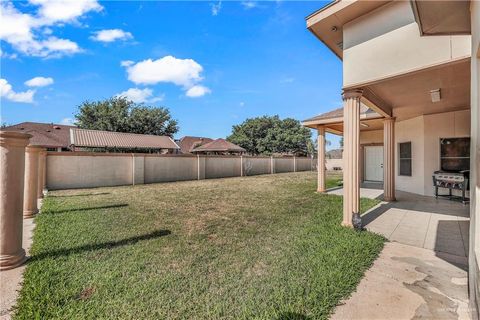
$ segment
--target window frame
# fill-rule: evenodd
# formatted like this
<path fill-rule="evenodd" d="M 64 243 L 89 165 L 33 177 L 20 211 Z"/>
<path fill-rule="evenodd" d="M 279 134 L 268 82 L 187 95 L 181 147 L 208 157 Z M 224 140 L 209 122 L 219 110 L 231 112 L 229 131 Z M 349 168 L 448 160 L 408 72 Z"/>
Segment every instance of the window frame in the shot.
<path fill-rule="evenodd" d="M 399 142 L 398 145 L 398 175 L 401 176 L 408 177 L 412 177 L 413 175 L 413 158 L 412 141 L 407 141 L 403 142 Z M 401 148 L 402 143 L 403 144 L 409 144 L 410 146 L 410 152 L 409 157 L 402 157 Z M 401 167 L 402 160 L 409 160 L 410 166 L 410 174 L 402 173 L 402 165 Z"/>

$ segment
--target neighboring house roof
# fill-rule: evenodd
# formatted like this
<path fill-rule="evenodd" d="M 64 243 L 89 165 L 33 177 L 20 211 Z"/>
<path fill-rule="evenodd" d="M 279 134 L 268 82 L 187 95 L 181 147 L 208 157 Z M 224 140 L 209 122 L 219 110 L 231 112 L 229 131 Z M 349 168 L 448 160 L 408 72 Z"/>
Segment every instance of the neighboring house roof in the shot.
<path fill-rule="evenodd" d="M 182 153 L 191 153 L 193 149 L 202 145 L 213 141 L 213 139 L 208 138 L 204 137 L 186 136 L 185 136 L 178 140 L 178 144 L 180 148 Z"/>
<path fill-rule="evenodd" d="M 2 130 L 7 131 L 24 132 L 32 135 L 32 138 L 30 140 L 30 144 L 49 148 L 68 148 L 70 144 L 69 141 L 70 134 L 69 130 L 72 128 L 76 128 L 75 126 L 63 125 L 48 123 L 24 122 L 3 128 Z"/>
<path fill-rule="evenodd" d="M 200 146 L 192 150 L 192 152 L 243 152 L 247 151 L 243 148 L 224 139 L 220 138 L 213 141 Z"/>
<path fill-rule="evenodd" d="M 333 149 L 326 152 L 326 158 L 329 159 L 342 159 L 343 150 L 341 149 Z"/>
<path fill-rule="evenodd" d="M 101 147 L 124 148 L 164 149 L 179 149 L 179 147 L 169 136 L 161 136 L 114 132 L 73 128 L 70 131 L 70 143 L 75 146 L 80 147 Z"/>

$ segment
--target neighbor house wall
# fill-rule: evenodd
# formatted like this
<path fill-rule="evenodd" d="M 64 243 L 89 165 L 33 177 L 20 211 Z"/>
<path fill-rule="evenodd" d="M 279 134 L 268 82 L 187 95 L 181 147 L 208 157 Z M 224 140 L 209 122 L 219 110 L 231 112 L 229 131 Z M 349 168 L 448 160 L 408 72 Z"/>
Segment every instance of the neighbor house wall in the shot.
<path fill-rule="evenodd" d="M 469 57 L 471 53 L 470 35 L 421 37 L 409 1 L 396 1 L 381 7 L 348 23 L 343 26 L 343 87 L 350 87 L 418 70 L 430 66 L 442 64 Z"/>
<path fill-rule="evenodd" d="M 343 169 L 343 159 L 326 159 L 326 170 L 332 171 L 333 170 L 336 168 L 341 168 L 342 171 Z"/>
<path fill-rule="evenodd" d="M 283 158 L 275 157 L 213 156 L 140 154 L 72 152 L 68 153 L 49 152 L 47 156 L 47 189 L 61 189 L 84 188 L 107 186 L 132 185 L 138 184 L 202 179 L 232 177 L 298 171 L 309 171 L 314 170 L 314 159 L 303 157 L 287 157 Z"/>

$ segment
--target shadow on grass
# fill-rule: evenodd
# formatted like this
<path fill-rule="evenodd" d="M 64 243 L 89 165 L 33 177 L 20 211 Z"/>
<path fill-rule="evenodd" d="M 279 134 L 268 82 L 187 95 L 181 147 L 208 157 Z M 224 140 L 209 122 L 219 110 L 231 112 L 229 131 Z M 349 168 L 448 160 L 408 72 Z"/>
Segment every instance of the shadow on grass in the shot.
<path fill-rule="evenodd" d="M 128 238 L 116 241 L 111 241 L 102 243 L 94 244 L 89 244 L 77 247 L 65 249 L 55 250 L 42 253 L 29 257 L 28 262 L 32 262 L 49 258 L 55 258 L 65 256 L 104 249 L 112 249 L 123 246 L 129 245 L 133 245 L 140 241 L 150 240 L 153 239 L 169 235 L 171 234 L 171 230 L 157 230 L 150 233 L 138 236 Z"/>
<path fill-rule="evenodd" d="M 55 214 L 72 212 L 81 211 L 85 211 L 103 209 L 117 208 L 126 207 L 129 205 L 127 204 L 111 204 L 113 205 L 108 205 L 93 207 L 75 208 L 60 210 L 48 210 L 43 213 L 50 214 Z"/>
<path fill-rule="evenodd" d="M 54 198 L 62 198 L 77 197 L 90 196 L 103 195 L 107 195 L 112 193 L 106 192 L 101 192 L 99 193 L 88 193 L 78 194 L 60 195 L 50 195 L 47 197 Z"/>

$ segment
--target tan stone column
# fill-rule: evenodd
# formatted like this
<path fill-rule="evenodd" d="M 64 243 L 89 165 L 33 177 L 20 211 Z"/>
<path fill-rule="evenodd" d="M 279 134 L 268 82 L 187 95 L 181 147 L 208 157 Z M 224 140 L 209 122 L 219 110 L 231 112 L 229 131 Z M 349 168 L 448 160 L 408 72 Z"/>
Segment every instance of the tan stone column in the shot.
<path fill-rule="evenodd" d="M 344 121 L 343 125 L 344 129 L 344 143 L 343 160 L 344 164 L 343 179 L 343 220 L 342 225 L 352 227 L 357 227 L 361 226 L 359 210 L 360 189 L 359 176 L 359 150 L 360 146 L 359 142 L 360 114 L 360 99 L 362 94 L 362 90 L 349 90 L 343 92 L 344 109 Z"/>
<path fill-rule="evenodd" d="M 5 270 L 14 268 L 22 264 L 26 260 L 25 251 L 22 247 L 23 221 L 22 215 L 23 209 L 24 180 L 25 160 L 25 148 L 31 136 L 27 134 L 14 132 L 0 131 L 0 270 Z"/>
<path fill-rule="evenodd" d="M 384 201 L 395 201 L 395 168 L 394 170 L 395 162 L 395 138 L 394 134 L 395 122 L 395 118 L 385 118 L 384 121 L 384 162 L 383 166 L 384 172 Z"/>
<path fill-rule="evenodd" d="M 318 134 L 317 141 L 318 156 L 317 173 L 317 192 L 325 192 L 326 188 L 325 183 L 325 128 L 322 126 L 318 126 L 320 127 L 317 127 Z"/>
<path fill-rule="evenodd" d="M 39 153 L 38 166 L 38 179 L 37 194 L 37 198 L 41 200 L 44 196 L 43 192 L 45 184 L 46 176 L 46 157 L 47 153 L 46 149 L 42 149 Z"/>
<path fill-rule="evenodd" d="M 38 213 L 37 198 L 38 179 L 39 153 L 43 148 L 28 145 L 25 150 L 25 169 L 24 190 L 23 213 L 24 218 L 31 218 Z"/>

